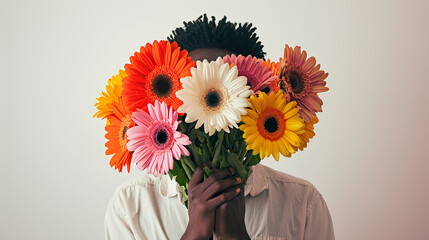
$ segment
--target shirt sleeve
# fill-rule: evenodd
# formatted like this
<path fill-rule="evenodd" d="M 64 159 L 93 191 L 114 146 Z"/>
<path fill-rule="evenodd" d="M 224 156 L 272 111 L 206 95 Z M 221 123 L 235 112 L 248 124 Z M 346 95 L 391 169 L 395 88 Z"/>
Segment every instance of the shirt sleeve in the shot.
<path fill-rule="evenodd" d="M 311 201 L 308 206 L 306 216 L 306 222 L 305 227 L 304 240 L 335 240 L 333 225 L 332 221 L 331 216 L 326 203 L 320 193 L 315 193 Z"/>
<path fill-rule="evenodd" d="M 120 203 L 120 199 L 117 197 L 111 200 L 106 211 L 104 222 L 105 230 L 105 240 L 122 240 L 135 239 L 131 229 L 131 227 L 127 220 L 125 210 L 121 207 Z"/>

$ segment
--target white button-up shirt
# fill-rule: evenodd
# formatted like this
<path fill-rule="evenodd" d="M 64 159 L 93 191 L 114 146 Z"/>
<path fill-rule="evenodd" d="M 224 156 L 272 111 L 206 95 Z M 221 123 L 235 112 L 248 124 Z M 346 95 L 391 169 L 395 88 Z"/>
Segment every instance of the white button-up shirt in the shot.
<path fill-rule="evenodd" d="M 259 164 L 252 167 L 253 172 L 249 177 L 244 190 L 246 208 L 245 221 L 247 231 L 251 239 L 319 240 L 334 240 L 334 234 L 332 220 L 327 206 L 322 196 L 312 184 L 307 181 L 272 169 L 266 166 Z M 180 239 L 186 229 L 189 220 L 187 210 L 183 203 L 182 195 L 179 185 L 167 175 L 159 175 L 155 177 L 142 171 L 142 176 L 122 185 L 117 189 L 108 206 L 105 217 L 105 233 L 106 239 L 132 239 L 143 240 Z"/>

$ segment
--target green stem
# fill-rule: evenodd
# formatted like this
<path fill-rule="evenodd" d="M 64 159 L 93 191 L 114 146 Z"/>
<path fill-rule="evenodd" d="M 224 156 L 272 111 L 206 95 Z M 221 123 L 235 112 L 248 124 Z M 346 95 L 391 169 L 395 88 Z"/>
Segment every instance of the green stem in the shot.
<path fill-rule="evenodd" d="M 253 150 L 249 150 L 249 152 L 248 150 L 245 156 L 246 156 L 246 157 L 244 161 L 244 166 L 247 166 L 251 159 L 252 158 Z"/>
<path fill-rule="evenodd" d="M 194 158 L 195 162 L 197 165 L 201 165 L 202 163 L 200 159 L 200 156 L 198 148 L 192 143 L 193 144 L 189 145 L 189 149 L 191 150 L 193 158 Z"/>
<path fill-rule="evenodd" d="M 187 166 L 191 168 L 192 172 L 195 172 L 196 168 L 196 165 L 195 164 L 189 156 L 183 156 L 184 162 L 185 162 Z"/>
<path fill-rule="evenodd" d="M 215 148 L 213 158 L 213 166 L 217 166 L 218 163 L 221 158 L 221 155 L 220 155 L 222 147 L 223 141 L 223 136 L 221 137 L 219 137 L 217 143 L 216 141 Z"/>
<path fill-rule="evenodd" d="M 180 159 L 180 161 L 182 166 L 185 171 L 185 172 L 187 176 L 189 181 L 191 179 L 192 175 L 193 174 L 191 169 L 189 168 L 185 162 L 184 161 L 182 156 Z"/>
<path fill-rule="evenodd" d="M 240 142 L 239 149 L 238 159 L 242 162 L 244 161 L 244 158 L 247 151 L 246 148 L 244 140 Z"/>

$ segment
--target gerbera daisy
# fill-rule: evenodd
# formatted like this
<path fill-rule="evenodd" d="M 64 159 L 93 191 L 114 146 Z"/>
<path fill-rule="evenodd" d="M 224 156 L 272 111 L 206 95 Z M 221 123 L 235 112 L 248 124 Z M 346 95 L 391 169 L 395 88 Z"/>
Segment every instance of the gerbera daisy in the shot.
<path fill-rule="evenodd" d="M 312 139 L 315 135 L 314 129 L 314 125 L 319 121 L 316 115 L 310 122 L 311 123 L 304 122 L 305 127 L 304 128 L 305 132 L 301 134 L 298 134 L 298 135 L 303 141 L 303 146 L 302 144 L 299 148 L 301 151 L 305 148 L 307 147 L 307 143 L 309 143 L 310 139 Z M 295 150 L 299 149 L 297 147 L 293 146 Z"/>
<path fill-rule="evenodd" d="M 278 76 L 280 75 L 281 65 L 280 67 L 281 57 L 279 62 L 276 62 L 272 61 L 269 59 L 265 61 L 263 59 L 259 59 L 263 66 L 269 69 L 274 73 L 272 74 Z M 274 80 L 268 87 L 267 87 L 261 90 L 262 91 L 268 94 L 270 92 L 278 92 L 276 91 L 280 90 L 280 82 L 278 77 L 275 82 Z"/>
<path fill-rule="evenodd" d="M 175 92 L 182 88 L 182 86 L 179 79 L 190 75 L 190 69 L 195 66 L 195 62 L 189 57 L 187 57 L 188 52 L 184 50 L 181 51 L 176 42 L 170 43 L 167 41 L 154 41 L 152 45 L 148 43 L 140 48 L 140 52 L 136 52 L 130 59 L 131 64 L 126 64 L 125 69 L 128 76 L 124 79 L 123 90 L 123 94 L 126 106 L 132 111 L 138 109 L 146 109 L 149 102 L 153 103 L 157 100 L 165 102 L 168 106 L 172 106 L 175 110 L 183 103 L 175 96 Z"/>
<path fill-rule="evenodd" d="M 315 66 L 316 62 L 315 58 L 311 57 L 307 59 L 307 55 L 306 51 L 301 52 L 301 48 L 297 46 L 293 49 L 287 45 L 285 45 L 284 56 L 284 65 L 282 68 L 282 72 L 280 77 L 284 84 L 285 91 L 287 92 L 287 97 L 288 101 L 297 101 L 300 111 L 300 115 L 306 122 L 310 122 L 314 117 L 317 112 L 322 112 L 322 100 L 318 97 L 317 93 L 325 92 L 329 90 L 326 86 L 325 78 L 329 75 L 320 69 L 320 64 Z"/>
<path fill-rule="evenodd" d="M 188 124 L 197 120 L 196 129 L 204 124 L 204 131 L 211 136 L 216 131 L 224 130 L 228 133 L 230 127 L 238 128 L 238 124 L 241 120 L 241 115 L 246 115 L 246 109 L 250 104 L 247 99 L 252 93 L 244 76 L 238 76 L 238 71 L 236 66 L 230 68 L 229 63 L 223 63 L 223 59 L 219 57 L 216 61 L 211 61 L 210 63 L 206 60 L 197 62 L 197 68 L 191 68 L 192 76 L 181 79 L 184 89 L 180 90 L 176 93 L 177 97 L 183 101 L 183 105 L 179 107 L 178 112 L 187 114 L 185 120 Z"/>
<path fill-rule="evenodd" d="M 267 87 L 278 79 L 278 76 L 274 75 L 272 71 L 262 65 L 262 64 L 257 58 L 250 55 L 246 57 L 242 56 L 243 55 L 236 56 L 233 54 L 230 56 L 228 55 L 223 58 L 224 63 L 234 64 L 237 66 L 238 72 L 238 76 L 246 76 L 248 83 L 253 91 L 257 94 L 263 89 Z"/>
<path fill-rule="evenodd" d="M 156 100 L 154 105 L 150 104 L 148 106 L 149 113 L 141 110 L 132 113 L 132 118 L 137 125 L 127 131 L 129 141 L 127 146 L 130 151 L 134 151 L 132 162 L 137 163 L 137 167 L 141 170 L 146 169 L 147 172 L 157 176 L 158 173 L 165 174 L 171 169 L 173 169 L 174 159 L 180 159 L 181 155 L 189 156 L 189 151 L 183 146 L 191 144 L 189 137 L 176 130 L 180 123 L 177 112 L 173 110 L 172 105 L 168 108 L 166 103 Z"/>
<path fill-rule="evenodd" d="M 114 113 L 113 112 L 112 103 L 114 102 L 118 103 L 118 99 L 121 94 L 122 90 L 122 80 L 127 76 L 124 70 L 119 70 L 118 74 L 111 77 L 108 81 L 108 85 L 106 85 L 106 92 L 101 92 L 101 96 L 97 98 L 97 103 L 93 106 L 96 106 L 98 110 L 94 115 L 93 117 L 104 118 Z"/>
<path fill-rule="evenodd" d="M 298 135 L 304 133 L 304 126 L 303 121 L 299 116 L 295 101 L 287 103 L 282 90 L 280 90 L 276 93 L 272 92 L 268 95 L 262 92 L 256 97 L 250 96 L 251 107 L 247 111 L 247 115 L 242 117 L 243 124 L 239 128 L 244 132 L 243 136 L 247 144 L 247 150 L 253 149 L 254 156 L 259 153 L 261 158 L 268 157 L 272 154 L 277 161 L 279 160 L 279 152 L 283 155 L 289 157 L 295 152 L 294 147 L 301 147 L 302 141 Z"/>
<path fill-rule="evenodd" d="M 113 114 L 107 116 L 109 123 L 105 128 L 107 132 L 105 136 L 108 141 L 105 145 L 108 149 L 106 151 L 106 155 L 114 154 L 110 161 L 110 166 L 115 167 L 120 173 L 122 170 L 122 168 L 125 164 L 127 167 L 127 171 L 130 172 L 130 166 L 132 154 L 127 148 L 126 144 L 128 142 L 126 133 L 128 129 L 135 125 L 131 118 L 131 114 L 125 107 L 123 102 L 122 97 L 118 97 L 118 102 L 112 102 Z"/>

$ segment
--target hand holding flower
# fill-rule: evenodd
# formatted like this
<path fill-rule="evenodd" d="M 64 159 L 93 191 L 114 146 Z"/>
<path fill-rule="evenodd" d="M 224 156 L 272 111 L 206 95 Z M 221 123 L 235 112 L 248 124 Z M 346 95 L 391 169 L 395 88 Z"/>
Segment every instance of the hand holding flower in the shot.
<path fill-rule="evenodd" d="M 238 181 L 233 176 L 234 171 L 229 169 L 224 169 L 217 171 L 214 173 L 204 181 L 204 173 L 202 168 L 198 167 L 194 173 L 188 185 L 188 206 L 189 224 L 182 238 L 183 239 L 209 239 L 213 234 L 215 223 L 215 213 L 217 208 L 221 205 L 233 199 L 238 195 L 237 186 Z"/>

